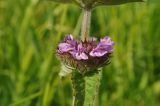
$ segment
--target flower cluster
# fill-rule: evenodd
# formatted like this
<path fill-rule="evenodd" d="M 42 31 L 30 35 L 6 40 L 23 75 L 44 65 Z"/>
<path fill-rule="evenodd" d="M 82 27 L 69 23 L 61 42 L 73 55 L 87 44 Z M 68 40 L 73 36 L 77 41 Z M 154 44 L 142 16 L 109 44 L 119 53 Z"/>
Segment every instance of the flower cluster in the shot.
<path fill-rule="evenodd" d="M 86 41 L 76 41 L 73 37 L 72 35 L 69 35 L 64 38 L 63 42 L 61 42 L 58 46 L 57 50 L 57 54 L 61 61 L 66 65 L 70 67 L 76 68 L 80 70 L 81 73 L 85 73 L 87 69 L 96 69 L 103 66 L 104 65 L 109 62 L 109 58 L 113 51 L 113 47 L 114 43 L 109 36 L 108 38 L 107 36 L 102 39 L 101 39 L 99 43 L 97 42 L 96 38 L 93 37 Z"/>

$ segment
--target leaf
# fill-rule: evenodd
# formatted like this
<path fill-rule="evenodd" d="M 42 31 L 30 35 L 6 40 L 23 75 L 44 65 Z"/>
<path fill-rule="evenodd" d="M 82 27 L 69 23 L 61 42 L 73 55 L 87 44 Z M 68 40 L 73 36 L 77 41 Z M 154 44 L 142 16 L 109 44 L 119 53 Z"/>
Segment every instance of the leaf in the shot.
<path fill-rule="evenodd" d="M 59 75 L 60 77 L 64 77 L 68 75 L 72 72 L 72 68 L 66 66 L 62 64 L 61 65 L 61 69 Z"/>
<path fill-rule="evenodd" d="M 143 2 L 143 0 L 97 0 L 97 4 L 95 5 L 118 5 L 126 3 L 137 2 Z"/>
<path fill-rule="evenodd" d="M 126 3 L 137 2 L 143 2 L 143 0 L 51 0 L 49 1 L 53 1 L 61 3 L 74 3 L 84 8 L 90 8 L 90 9 L 97 6 L 104 5 L 118 5 Z"/>
<path fill-rule="evenodd" d="M 72 3 L 74 1 L 72 0 L 49 0 L 47 1 L 52 1 L 62 3 Z"/>

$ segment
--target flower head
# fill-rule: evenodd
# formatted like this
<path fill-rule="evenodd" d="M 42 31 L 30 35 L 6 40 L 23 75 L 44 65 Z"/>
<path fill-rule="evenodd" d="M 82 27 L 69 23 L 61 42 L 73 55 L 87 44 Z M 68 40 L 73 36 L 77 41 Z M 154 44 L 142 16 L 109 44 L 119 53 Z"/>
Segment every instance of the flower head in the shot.
<path fill-rule="evenodd" d="M 108 38 L 107 36 L 102 39 L 101 39 L 99 43 L 97 41 L 95 37 L 91 38 L 87 41 L 77 41 L 71 36 L 73 35 L 69 35 L 64 38 L 63 42 L 61 42 L 58 46 L 57 50 L 57 54 L 61 61 L 65 64 L 71 67 L 79 69 L 81 73 L 86 73 L 88 69 L 95 69 L 101 67 L 107 63 L 108 63 L 110 55 L 112 54 L 113 50 L 114 43 L 109 36 Z"/>

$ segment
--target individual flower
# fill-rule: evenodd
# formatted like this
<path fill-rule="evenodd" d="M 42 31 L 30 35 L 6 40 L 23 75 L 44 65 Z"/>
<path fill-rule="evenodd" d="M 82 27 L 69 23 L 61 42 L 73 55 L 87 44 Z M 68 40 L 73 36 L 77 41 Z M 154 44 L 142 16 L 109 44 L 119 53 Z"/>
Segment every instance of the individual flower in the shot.
<path fill-rule="evenodd" d="M 77 49 L 71 52 L 70 52 L 75 59 L 80 60 L 87 60 L 88 58 L 87 54 L 85 53 L 85 49 L 82 44 L 81 42 L 80 45 L 79 43 Z"/>
<path fill-rule="evenodd" d="M 74 40 L 72 35 L 69 35 L 65 37 L 63 42 L 58 45 L 58 52 L 60 53 L 64 53 L 74 51 L 77 45 L 77 42 Z"/>
<path fill-rule="evenodd" d="M 110 37 L 106 37 L 102 39 L 101 39 L 99 44 L 98 44 L 96 48 L 95 48 L 90 52 L 90 56 L 96 57 L 100 57 L 105 55 L 107 53 L 112 53 L 113 51 L 113 47 L 114 43 L 111 39 Z"/>
<path fill-rule="evenodd" d="M 90 40 L 80 41 L 76 40 L 71 36 L 73 35 L 69 35 L 64 38 L 64 39 L 58 46 L 57 51 L 57 55 L 60 60 L 66 65 L 70 67 L 78 69 L 80 73 L 84 74 L 84 73 L 88 72 L 88 70 L 92 69 L 96 69 L 101 67 L 105 65 L 106 64 L 108 64 L 111 53 L 112 55 L 114 43 L 109 36 L 108 38 L 107 36 L 100 40 L 99 44 L 97 40 L 95 37 L 88 39 Z"/>

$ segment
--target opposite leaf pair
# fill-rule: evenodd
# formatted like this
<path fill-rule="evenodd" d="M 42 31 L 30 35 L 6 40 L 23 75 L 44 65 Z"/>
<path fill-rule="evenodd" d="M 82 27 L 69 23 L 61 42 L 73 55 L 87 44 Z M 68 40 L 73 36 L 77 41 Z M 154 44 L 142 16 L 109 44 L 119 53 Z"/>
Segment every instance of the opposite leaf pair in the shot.
<path fill-rule="evenodd" d="M 55 1 L 61 3 L 74 3 L 79 5 L 79 6 L 83 8 L 87 8 L 91 9 L 97 6 L 102 5 L 117 5 L 126 3 L 135 2 L 143 2 L 143 0 L 52 0 L 50 1 Z"/>

